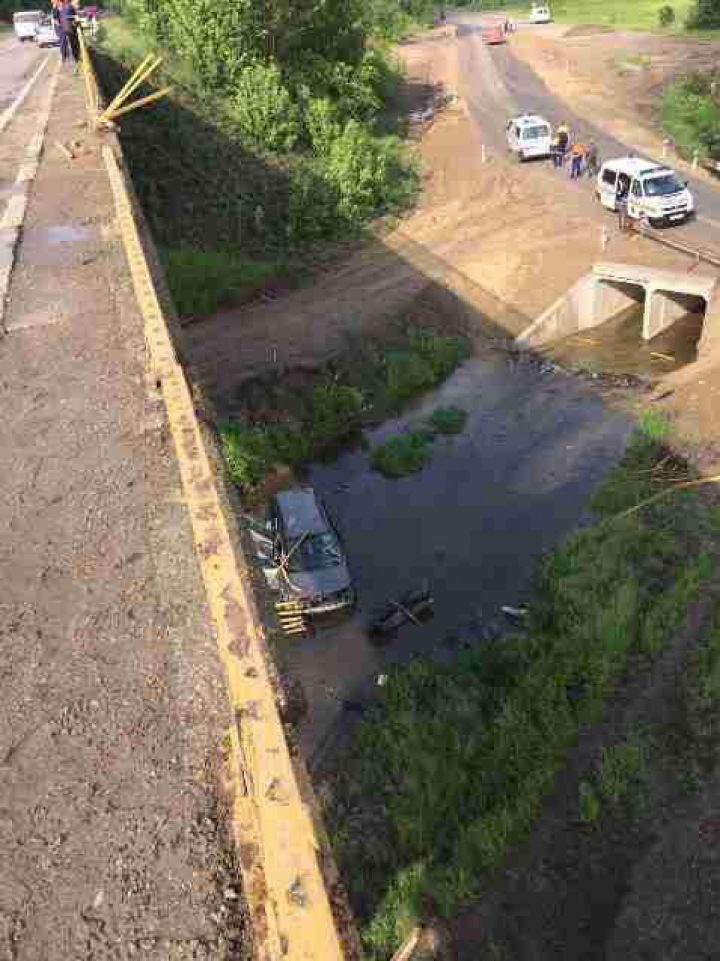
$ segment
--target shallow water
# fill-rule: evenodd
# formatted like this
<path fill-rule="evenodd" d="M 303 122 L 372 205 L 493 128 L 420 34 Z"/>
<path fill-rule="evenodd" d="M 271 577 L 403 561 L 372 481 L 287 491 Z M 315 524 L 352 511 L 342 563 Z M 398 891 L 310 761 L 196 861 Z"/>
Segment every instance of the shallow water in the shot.
<path fill-rule="evenodd" d="M 629 308 L 598 327 L 576 333 L 554 343 L 541 353 L 549 359 L 574 367 L 586 367 L 593 370 L 655 379 L 693 362 L 697 356 L 697 346 L 702 330 L 704 315 L 700 313 L 689 313 L 679 319 L 668 329 L 650 341 L 643 340 L 641 336 L 643 313 L 642 304 Z"/>
<path fill-rule="evenodd" d="M 314 638 L 282 642 L 284 662 L 306 687 L 311 712 L 300 733 L 310 756 L 340 713 L 342 699 L 364 700 L 390 665 L 429 651 L 445 657 L 450 649 L 443 641 L 470 622 L 484 624 L 498 616 L 503 605 L 518 606 L 529 597 L 530 581 L 537 559 L 586 517 L 590 494 L 623 452 L 632 425 L 626 413 L 606 408 L 598 396 L 572 376 L 544 372 L 531 365 L 510 366 L 504 354 L 467 361 L 444 385 L 407 414 L 366 435 L 373 446 L 396 433 L 421 426 L 437 407 L 455 405 L 469 414 L 464 433 L 435 441 L 432 461 L 419 473 L 393 482 L 370 470 L 368 453 L 358 449 L 343 454 L 333 464 L 313 466 L 308 481 L 319 492 L 342 533 L 359 594 L 360 610 L 351 621 L 319 632 Z M 422 627 L 407 624 L 386 647 L 377 647 L 367 639 L 365 629 L 372 607 L 420 585 L 427 579 L 435 597 L 435 618 Z"/>

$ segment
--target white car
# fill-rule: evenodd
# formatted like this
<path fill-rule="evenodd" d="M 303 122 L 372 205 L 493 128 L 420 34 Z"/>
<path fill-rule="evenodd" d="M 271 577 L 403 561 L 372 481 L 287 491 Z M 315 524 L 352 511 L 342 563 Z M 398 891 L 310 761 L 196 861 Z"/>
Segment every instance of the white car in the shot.
<path fill-rule="evenodd" d="M 13 25 L 15 33 L 20 42 L 30 41 L 34 41 L 37 26 L 43 18 L 43 13 L 40 11 L 19 11 L 13 14 Z"/>
<path fill-rule="evenodd" d="M 524 115 L 512 119 L 508 124 L 506 130 L 507 141 L 510 151 L 516 154 L 520 162 L 534 158 L 551 156 L 551 128 L 549 123 L 542 117 L 538 115 Z"/>
<path fill-rule="evenodd" d="M 618 209 L 618 201 L 624 197 L 627 202 L 627 213 L 629 218 L 647 222 L 651 227 L 681 222 L 692 216 L 694 209 L 693 197 L 685 182 L 680 181 L 672 169 L 640 158 L 625 157 L 609 161 L 603 164 L 596 182 L 596 196 L 605 207 L 614 211 Z"/>
<path fill-rule="evenodd" d="M 552 21 L 552 17 L 549 6 L 542 4 L 534 5 L 531 7 L 530 22 L 534 24 L 540 24 L 549 23 Z"/>
<path fill-rule="evenodd" d="M 59 46 L 60 42 L 53 23 L 49 19 L 36 26 L 36 31 L 35 38 L 38 46 L 42 48 L 55 46 Z"/>

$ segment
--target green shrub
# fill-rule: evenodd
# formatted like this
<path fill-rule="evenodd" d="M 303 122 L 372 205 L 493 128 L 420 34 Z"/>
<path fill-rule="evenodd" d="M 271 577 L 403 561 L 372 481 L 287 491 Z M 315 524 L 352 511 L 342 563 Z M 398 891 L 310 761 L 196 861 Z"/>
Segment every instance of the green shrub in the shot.
<path fill-rule="evenodd" d="M 436 409 L 428 421 L 429 427 L 436 432 L 442 434 L 458 434 L 464 429 L 467 419 L 467 412 L 461 409 L 454 407 Z"/>
<path fill-rule="evenodd" d="M 432 456 L 432 436 L 424 431 L 416 431 L 393 437 L 372 451 L 371 458 L 372 467 L 386 477 L 395 479 L 421 471 Z"/>
<path fill-rule="evenodd" d="M 232 115 L 245 143 L 263 151 L 291 151 L 297 142 L 300 130 L 298 110 L 282 80 L 280 68 L 275 63 L 265 64 L 257 63 L 243 68 L 238 72 L 232 104 Z"/>
<path fill-rule="evenodd" d="M 675 12 L 672 6 L 668 5 L 664 5 L 658 9 L 658 20 L 660 27 L 665 28 L 670 27 L 675 21 Z"/>
<path fill-rule="evenodd" d="M 406 161 L 399 141 L 392 137 L 381 138 L 373 135 L 368 129 L 356 121 L 349 120 L 339 136 L 330 144 L 325 163 L 326 175 L 338 192 L 339 200 L 338 208 L 341 215 L 350 222 L 363 223 L 372 215 L 396 209 L 411 198 L 417 189 L 418 183 L 416 173 Z"/>
<path fill-rule="evenodd" d="M 436 382 L 436 377 L 432 368 L 423 357 L 416 353 L 399 351 L 388 354 L 386 361 L 386 379 L 388 395 L 392 403 L 398 406 L 403 404 L 412 397 L 432 387 Z"/>
<path fill-rule="evenodd" d="M 623 743 L 610 748 L 603 748 L 597 772 L 597 780 L 599 792 L 607 802 L 616 805 L 625 800 L 632 794 L 643 774 L 645 765 L 644 751 L 639 743 Z"/>
<path fill-rule="evenodd" d="M 714 29 L 720 27 L 720 4 L 719 0 L 695 0 L 691 8 L 686 21 L 687 29 Z"/>
<path fill-rule="evenodd" d="M 212 313 L 224 304 L 229 304 L 242 292 L 261 288 L 270 277 L 284 273 L 286 269 L 283 264 L 250 263 L 234 254 L 217 251 L 203 251 L 186 248 L 162 250 L 162 259 L 168 284 L 176 309 L 181 316 L 206 315 Z"/>
<path fill-rule="evenodd" d="M 441 381 L 463 361 L 469 357 L 471 352 L 471 344 L 467 338 L 459 337 L 443 336 L 428 328 L 418 328 L 410 332 L 409 340 L 414 351 L 429 365 L 437 382 Z"/>
<path fill-rule="evenodd" d="M 581 781 L 579 789 L 580 811 L 580 816 L 582 821 L 589 826 L 596 826 L 599 818 L 601 809 L 598 797 L 592 785 L 586 781 Z"/>
<path fill-rule="evenodd" d="M 317 155 L 324 156 L 330 153 L 332 145 L 338 137 L 340 132 L 340 126 L 338 122 L 339 111 L 335 103 L 326 97 L 310 99 L 305 112 L 305 123 L 312 148 Z"/>
<path fill-rule="evenodd" d="M 720 106 L 714 101 L 710 92 L 710 78 L 696 73 L 683 78 L 670 86 L 663 95 L 660 106 L 660 118 L 663 129 L 672 137 L 679 152 L 688 159 L 697 150 L 704 155 L 715 142 L 720 141 Z"/>

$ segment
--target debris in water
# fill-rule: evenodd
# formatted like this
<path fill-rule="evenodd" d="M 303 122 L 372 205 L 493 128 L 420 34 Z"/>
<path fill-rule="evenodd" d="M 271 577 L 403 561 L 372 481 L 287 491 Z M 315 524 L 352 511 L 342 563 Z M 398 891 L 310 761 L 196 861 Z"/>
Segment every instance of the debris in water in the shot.
<path fill-rule="evenodd" d="M 369 633 L 372 637 L 379 638 L 387 637 L 397 631 L 406 621 L 410 621 L 418 626 L 422 625 L 422 620 L 427 619 L 432 615 L 434 604 L 434 599 L 429 589 L 429 585 L 426 581 L 420 588 L 409 592 L 398 600 L 390 600 L 375 610 L 369 626 Z"/>
<path fill-rule="evenodd" d="M 518 608 L 506 605 L 501 608 L 502 612 L 507 615 L 514 618 L 523 618 L 527 616 L 528 612 L 527 608 Z"/>

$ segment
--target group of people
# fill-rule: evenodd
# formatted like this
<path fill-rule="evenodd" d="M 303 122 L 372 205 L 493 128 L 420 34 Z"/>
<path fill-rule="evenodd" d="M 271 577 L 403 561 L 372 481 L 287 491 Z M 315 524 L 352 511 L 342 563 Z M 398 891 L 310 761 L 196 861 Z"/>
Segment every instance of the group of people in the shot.
<path fill-rule="evenodd" d="M 588 177 L 597 176 L 599 169 L 599 161 L 597 145 L 593 142 L 585 143 L 579 142 L 571 143 L 568 125 L 563 123 L 558 126 L 552 142 L 552 155 L 555 169 L 562 169 L 565 163 L 569 160 L 569 174 L 571 179 L 579 179 L 584 175 Z"/>

